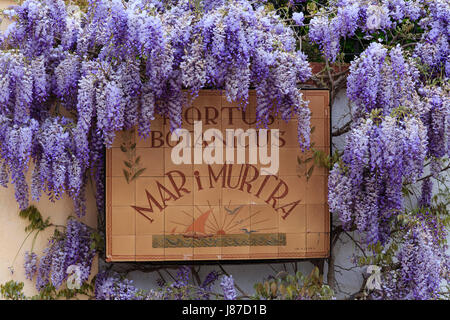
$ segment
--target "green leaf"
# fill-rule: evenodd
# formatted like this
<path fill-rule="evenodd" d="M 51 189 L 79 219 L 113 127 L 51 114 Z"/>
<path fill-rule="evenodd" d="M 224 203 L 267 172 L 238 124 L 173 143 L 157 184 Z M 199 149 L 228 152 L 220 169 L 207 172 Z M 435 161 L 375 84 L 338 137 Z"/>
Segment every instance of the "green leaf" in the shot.
<path fill-rule="evenodd" d="M 123 145 L 121 145 L 120 148 L 122 152 L 126 153 L 128 151 L 126 147 Z"/>
<path fill-rule="evenodd" d="M 123 170 L 124 176 L 127 182 L 129 183 L 130 181 L 130 176 L 129 172 L 124 169 Z"/>
<path fill-rule="evenodd" d="M 27 208 L 19 212 L 19 216 L 24 219 L 26 219 L 30 222 L 28 226 L 26 226 L 25 231 L 31 231 L 38 230 L 42 231 L 50 225 L 50 221 L 48 217 L 45 221 L 44 221 L 42 216 L 38 209 L 34 206 L 32 205 Z"/>
<path fill-rule="evenodd" d="M 310 14 L 314 14 L 317 10 L 317 5 L 313 2 L 309 2 L 307 5 L 307 9 Z"/>
<path fill-rule="evenodd" d="M 310 178 L 312 174 L 314 169 L 314 165 L 312 165 L 309 169 L 306 176 L 307 178 L 308 181 L 309 179 Z"/>
<path fill-rule="evenodd" d="M 138 165 L 140 161 L 141 157 L 142 156 L 137 156 L 136 161 L 135 159 L 135 164 Z"/>
<path fill-rule="evenodd" d="M 125 166 L 131 169 L 133 167 L 131 163 L 127 161 L 124 161 Z"/>
<path fill-rule="evenodd" d="M 143 168 L 139 170 L 133 175 L 133 177 L 131 178 L 131 182 L 132 181 L 140 176 L 146 169 L 147 168 Z"/>

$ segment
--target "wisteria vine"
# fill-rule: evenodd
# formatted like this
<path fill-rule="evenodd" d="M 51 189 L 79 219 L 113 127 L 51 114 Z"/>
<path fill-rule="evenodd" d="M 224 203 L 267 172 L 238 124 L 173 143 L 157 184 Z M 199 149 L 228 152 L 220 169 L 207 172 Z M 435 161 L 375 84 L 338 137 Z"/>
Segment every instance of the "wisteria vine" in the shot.
<path fill-rule="evenodd" d="M 200 89 L 209 88 L 223 89 L 229 101 L 240 101 L 245 108 L 250 88 L 255 88 L 257 95 L 257 114 L 260 125 L 267 125 L 270 113 L 279 113 L 287 121 L 295 114 L 299 119 L 299 142 L 302 147 L 309 147 L 309 110 L 296 85 L 310 77 L 311 71 L 304 54 L 296 48 L 292 29 L 283 24 L 279 16 L 247 1 L 216 2 L 205 4 L 204 10 L 188 1 L 165 2 L 143 0 L 123 2 L 115 0 L 90 1 L 85 14 L 76 7 L 67 7 L 62 0 L 49 1 L 28 0 L 4 12 L 15 21 L 0 37 L 0 65 L 2 71 L 0 105 L 0 148 L 2 152 L 1 184 L 5 186 L 9 180 L 16 186 L 16 198 L 22 210 L 28 206 L 30 189 L 33 200 L 38 200 L 43 192 L 50 194 L 51 199 L 58 199 L 65 191 L 73 198 L 78 216 L 84 215 L 83 189 L 88 171 L 102 171 L 103 146 L 110 147 L 117 131 L 138 126 L 140 136 L 147 137 L 151 129 L 150 122 L 158 114 L 169 117 L 172 130 L 180 126 L 182 106 L 188 102 L 187 95 L 195 96 Z M 28 187 L 25 177 L 30 156 L 34 164 L 31 187 Z M 103 193 L 101 174 L 95 174 L 99 196 Z"/>
<path fill-rule="evenodd" d="M 439 177 L 443 162 L 450 154 L 449 137 L 450 121 L 449 61 L 450 53 L 448 45 L 450 4 L 445 1 L 336 1 L 327 11 L 323 10 L 310 21 L 310 39 L 318 43 L 328 61 L 336 61 L 339 50 L 339 39 L 352 36 L 357 32 L 364 34 L 365 39 L 376 39 L 351 64 L 347 81 L 347 95 L 352 103 L 352 123 L 341 158 L 332 168 L 329 180 L 329 194 L 328 199 L 331 211 L 338 214 L 344 230 L 357 230 L 364 236 L 366 244 L 371 248 L 375 257 L 389 255 L 390 266 L 384 261 L 376 261 L 385 267 L 381 284 L 373 285 L 374 280 L 380 273 L 372 274 L 369 289 L 371 298 L 398 299 L 438 299 L 441 284 L 449 281 L 447 245 L 439 239 L 447 236 L 439 210 L 432 209 L 433 178 Z M 411 27 L 415 24 L 423 30 L 415 43 L 386 45 L 382 39 L 396 36 L 383 36 L 402 23 Z M 414 184 L 421 179 L 422 194 L 417 200 L 418 211 L 406 205 L 408 185 Z M 430 225 L 422 222 L 424 212 L 435 222 Z"/>
<path fill-rule="evenodd" d="M 112 145 L 117 131 L 137 127 L 140 136 L 147 137 L 152 129 L 149 124 L 158 115 L 169 118 L 172 131 L 182 124 L 181 110 L 203 89 L 222 89 L 229 101 L 239 101 L 244 109 L 251 89 L 255 89 L 257 98 L 257 125 L 268 125 L 270 115 L 278 114 L 286 121 L 295 115 L 298 119 L 298 138 L 301 148 L 310 147 L 309 128 L 310 113 L 297 85 L 311 78 L 311 69 L 301 48 L 306 40 L 317 47 L 323 56 L 328 72 L 332 63 L 345 61 L 342 52 L 346 40 L 356 38 L 360 50 L 350 65 L 347 81 L 347 95 L 352 103 L 352 121 L 343 152 L 333 164 L 329 179 L 328 201 L 331 211 L 338 215 L 344 231 L 358 230 L 374 254 L 368 298 L 405 299 L 438 299 L 441 282 L 450 280 L 445 241 L 446 233 L 439 211 L 432 203 L 434 182 L 442 170 L 444 161 L 450 154 L 450 22 L 450 2 L 443 0 L 367 0 L 285 1 L 281 11 L 269 9 L 272 1 L 219 0 L 215 1 L 89 0 L 86 11 L 58 0 L 26 0 L 3 13 L 14 21 L 0 38 L 0 185 L 14 184 L 16 199 L 22 209 L 28 206 L 30 193 L 33 200 L 39 200 L 43 193 L 56 200 L 66 193 L 73 199 L 78 217 L 85 212 L 85 188 L 89 173 L 96 179 L 98 207 L 103 203 L 103 149 Z M 86 241 L 90 231 L 74 220 L 70 220 L 65 235 L 53 239 L 39 263 L 34 253 L 26 253 L 25 266 L 27 279 L 37 277 L 37 288 L 42 291 L 49 284 L 58 289 L 65 281 L 69 287 L 77 287 L 87 279 L 93 254 Z M 164 292 L 143 292 L 116 274 L 99 273 L 95 283 L 95 297 L 99 299 L 163 299 L 193 297 L 188 285 L 189 269 L 180 268 L 176 281 L 166 287 Z M 414 209 L 405 203 L 408 185 L 421 184 L 421 194 Z M 210 285 L 219 279 L 217 274 L 210 274 L 195 292 L 195 297 L 208 298 Z M 224 276 L 220 282 L 226 299 L 236 299 L 233 277 Z M 279 13 L 284 10 L 292 19 L 288 21 Z M 31 185 L 27 184 L 27 173 L 31 167 Z M 389 264 L 382 259 L 389 254 Z M 298 42 L 298 33 L 305 35 Z"/>

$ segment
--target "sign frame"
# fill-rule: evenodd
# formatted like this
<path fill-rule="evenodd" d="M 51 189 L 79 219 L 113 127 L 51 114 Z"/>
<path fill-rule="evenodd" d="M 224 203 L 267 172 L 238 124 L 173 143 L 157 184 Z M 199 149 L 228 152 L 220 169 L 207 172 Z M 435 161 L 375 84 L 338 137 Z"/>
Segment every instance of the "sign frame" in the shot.
<path fill-rule="evenodd" d="M 259 263 L 264 262 L 268 263 L 273 262 L 282 262 L 327 259 L 330 255 L 331 241 L 332 219 L 327 203 L 325 203 L 326 209 L 328 213 L 328 229 L 326 233 L 328 238 L 328 243 L 326 251 L 319 254 L 312 252 L 301 257 L 291 257 L 287 256 L 268 258 L 241 258 L 237 257 L 229 259 L 195 259 L 191 258 L 185 259 L 181 258 L 164 260 L 163 258 L 154 260 L 148 260 L 140 258 L 138 260 L 134 254 L 134 258 L 127 255 L 122 255 L 112 254 L 111 250 L 112 246 L 112 228 L 111 203 L 108 203 L 107 193 L 111 186 L 111 180 L 107 179 L 108 174 L 107 170 L 111 168 L 111 161 L 110 150 L 105 150 L 105 158 L 104 162 L 105 166 L 105 173 L 104 177 L 105 187 L 104 203 L 105 219 L 106 251 L 106 262 L 117 263 L 136 262 L 141 263 L 174 264 L 190 262 L 190 264 L 208 264 L 216 262 L 225 263 L 235 263 L 240 264 Z M 330 95 L 329 90 L 310 88 L 301 90 L 306 96 L 322 96 L 326 95 L 325 102 L 326 113 L 328 117 L 328 132 L 326 132 L 329 146 L 329 155 L 332 151 L 332 146 L 331 142 L 332 136 L 331 132 L 332 126 L 331 108 L 329 99 Z M 201 90 L 201 93 L 209 92 L 223 95 L 223 90 Z"/>

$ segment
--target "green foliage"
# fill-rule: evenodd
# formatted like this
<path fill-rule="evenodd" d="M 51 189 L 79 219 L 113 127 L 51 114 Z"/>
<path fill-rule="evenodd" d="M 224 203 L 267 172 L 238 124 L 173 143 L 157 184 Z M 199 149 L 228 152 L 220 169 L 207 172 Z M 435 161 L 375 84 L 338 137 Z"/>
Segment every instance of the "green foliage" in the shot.
<path fill-rule="evenodd" d="M 267 280 L 261 283 L 256 283 L 254 286 L 256 293 L 254 297 L 256 299 L 283 300 L 326 300 L 333 299 L 334 291 L 327 285 L 323 284 L 323 275 L 320 274 L 319 270 L 316 266 L 309 276 L 305 276 L 300 272 L 298 272 L 294 275 L 290 275 L 285 272 L 280 272 L 275 278 Z"/>
<path fill-rule="evenodd" d="M 11 280 L 3 284 L 0 285 L 0 293 L 2 297 L 3 298 L 7 300 L 24 300 L 27 298 L 26 297 L 23 292 L 24 283 L 22 282 L 18 282 Z"/>
<path fill-rule="evenodd" d="M 122 133 L 123 138 L 123 142 L 120 146 L 121 151 L 126 154 L 127 160 L 124 160 L 123 162 L 125 166 L 123 169 L 123 173 L 127 183 L 129 183 L 136 179 L 143 174 L 146 169 L 141 167 L 140 161 L 141 157 L 136 154 L 136 144 L 133 140 L 134 134 L 134 130 L 129 130 L 131 131 Z"/>
<path fill-rule="evenodd" d="M 326 168 L 327 170 L 331 170 L 336 162 L 338 162 L 340 158 L 339 154 L 336 150 L 332 155 L 328 155 L 328 153 L 322 150 L 311 148 L 312 155 L 304 159 L 297 155 L 297 162 L 299 166 L 305 165 L 310 167 L 306 171 L 306 175 L 307 181 L 311 177 L 313 173 L 316 166 Z"/>
<path fill-rule="evenodd" d="M 32 205 L 27 208 L 19 212 L 19 216 L 24 219 L 27 219 L 29 222 L 29 224 L 25 229 L 26 232 L 39 231 L 41 231 L 51 225 L 50 222 L 49 218 L 48 218 L 44 220 L 41 214 L 37 208 Z"/>

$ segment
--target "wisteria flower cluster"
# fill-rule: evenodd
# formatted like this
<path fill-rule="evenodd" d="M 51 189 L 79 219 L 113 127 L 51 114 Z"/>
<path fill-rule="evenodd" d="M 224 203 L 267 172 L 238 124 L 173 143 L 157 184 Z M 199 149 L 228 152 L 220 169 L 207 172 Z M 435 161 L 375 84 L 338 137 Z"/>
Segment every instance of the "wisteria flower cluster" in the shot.
<path fill-rule="evenodd" d="M 449 281 L 449 257 L 446 251 L 449 247 L 440 245 L 446 237 L 448 233 L 440 226 L 428 210 L 422 211 L 413 218 L 413 223 L 404 227 L 406 234 L 400 248 L 396 254 L 395 259 L 395 267 L 388 270 L 382 275 L 381 285 L 370 293 L 371 297 L 378 299 L 409 299 L 420 300 L 439 299 L 438 293 L 443 282 Z"/>
<path fill-rule="evenodd" d="M 113 273 L 101 272 L 96 275 L 95 288 L 95 298 L 98 300 L 142 300 L 142 296 L 139 296 L 139 290 L 133 284 L 133 280 L 123 279 L 119 274 Z"/>
<path fill-rule="evenodd" d="M 44 188 L 56 200 L 66 191 L 73 198 L 78 215 L 84 214 L 84 186 L 88 169 L 95 172 L 98 195 L 103 193 L 102 176 L 103 148 L 111 146 L 117 131 L 138 126 L 140 135 L 146 138 L 150 130 L 150 121 L 158 114 L 169 117 L 172 129 L 180 127 L 182 107 L 203 88 L 223 89 L 229 101 L 240 101 L 245 108 L 250 88 L 255 88 L 257 95 L 257 114 L 260 125 L 267 125 L 270 113 L 279 113 L 286 121 L 296 114 L 299 119 L 299 142 L 302 147 L 309 147 L 309 110 L 296 85 L 310 77 L 311 71 L 305 55 L 297 49 L 293 31 L 273 12 L 269 12 L 260 4 L 244 0 L 222 1 L 171 1 L 135 0 L 126 2 L 118 0 L 88 1 L 87 12 L 82 12 L 75 6 L 66 7 L 63 0 L 27 0 L 4 13 L 14 21 L 0 37 L 0 148 L 2 152 L 0 183 L 5 186 L 9 180 L 15 185 L 17 201 L 22 209 L 27 208 L 29 190 L 25 177 L 30 155 L 35 165 L 31 190 L 32 197 L 38 200 Z"/>
<path fill-rule="evenodd" d="M 398 45 L 390 51 L 380 43 L 373 42 L 369 46 L 361 55 L 361 56 L 353 61 L 350 68 L 350 73 L 347 79 L 347 96 L 355 103 L 355 108 L 354 112 L 356 117 L 361 117 L 377 108 L 381 108 L 384 115 L 390 114 L 392 110 L 401 106 L 412 109 L 419 115 L 425 113 L 425 108 L 416 90 L 416 85 L 418 81 L 419 73 L 412 63 L 405 59 L 403 50 Z"/>
<path fill-rule="evenodd" d="M 430 176 L 421 177 L 424 173 L 428 174 L 428 166 L 432 176 L 437 178 L 441 170 L 442 159 L 449 155 L 450 106 L 448 80 L 448 42 L 450 5 L 444 1 L 387 1 L 336 1 L 329 11 L 323 10 L 311 20 L 310 39 L 318 42 L 328 59 L 334 62 L 339 51 L 340 40 L 361 31 L 365 33 L 365 40 L 392 29 L 403 23 L 414 23 L 424 30 L 418 43 L 391 46 L 382 43 L 382 39 L 371 43 L 351 64 L 347 81 L 347 95 L 351 101 L 353 122 L 340 161 L 334 165 L 329 178 L 329 203 L 331 211 L 338 214 L 345 230 L 357 230 L 362 234 L 370 248 L 382 256 L 374 247 L 380 245 L 390 249 L 395 242 L 395 264 L 383 267 L 383 273 L 376 276 L 383 280 L 375 286 L 384 299 L 436 299 L 440 290 L 440 284 L 446 277 L 445 267 L 450 259 L 444 254 L 446 247 L 441 239 L 442 223 L 426 224 L 420 212 L 429 212 L 427 218 L 436 221 L 436 213 L 430 214 L 433 181 Z M 415 183 L 420 177 L 423 194 L 417 199 L 420 210 L 411 215 L 421 223 L 398 229 L 400 218 L 408 209 L 405 205 L 405 195 L 409 193 L 407 186 Z M 320 30 L 326 30 L 325 35 L 321 35 Z"/>
<path fill-rule="evenodd" d="M 49 245 L 45 250 L 43 257 L 41 257 L 37 268 L 29 266 L 28 261 L 26 264 L 27 273 L 32 279 L 36 273 L 36 287 L 38 291 L 44 290 L 50 285 L 58 290 L 66 279 L 70 276 L 73 280 L 79 284 L 85 283 L 88 279 L 91 273 L 91 268 L 96 251 L 93 245 L 92 232 L 86 225 L 74 219 L 69 219 L 65 232 L 57 236 L 50 239 Z"/>
<path fill-rule="evenodd" d="M 178 270 L 174 282 L 168 283 L 160 280 L 160 287 L 156 290 L 143 290 L 135 287 L 132 280 L 127 279 L 114 272 L 101 272 L 96 276 L 94 293 L 97 300 L 188 300 L 202 300 L 209 299 L 211 292 L 210 292 L 212 285 L 219 279 L 219 274 L 215 271 L 211 271 L 205 278 L 202 284 L 198 286 L 193 285 L 189 283 L 190 279 L 190 269 L 186 266 L 181 266 Z M 225 298 L 227 294 L 224 290 Z"/>
<path fill-rule="evenodd" d="M 407 116 L 402 119 L 390 115 L 382 118 L 369 118 L 353 129 L 347 138 L 347 142 L 341 164 L 336 164 L 331 172 L 329 180 L 329 205 L 332 212 L 338 213 L 344 227 L 349 228 L 354 224 L 360 232 L 367 233 L 367 243 L 373 244 L 379 241 L 384 242 L 388 239 L 390 232 L 390 218 L 400 213 L 404 209 L 402 189 L 403 183 L 406 179 L 411 182 L 416 180 L 422 174 L 427 148 L 426 129 L 418 118 Z"/>
<path fill-rule="evenodd" d="M 220 284 L 224 293 L 224 296 L 225 300 L 236 300 L 237 294 L 236 295 L 236 290 L 234 284 L 234 280 L 232 276 L 231 275 L 229 276 L 223 276 L 221 281 Z"/>
<path fill-rule="evenodd" d="M 354 36 L 358 32 L 364 33 L 366 39 L 372 39 L 377 36 L 378 32 L 384 32 L 393 29 L 406 20 L 419 24 L 425 30 L 423 40 L 416 50 L 417 55 L 434 70 L 441 68 L 443 63 L 448 76 L 449 68 L 448 58 L 449 50 L 448 41 L 449 37 L 448 18 L 450 11 L 450 4 L 444 0 L 427 1 L 421 0 L 383 0 L 379 1 L 365 0 L 339 0 L 330 2 L 330 6 L 323 7 L 310 21 L 309 37 L 311 41 L 318 44 L 324 55 L 331 62 L 335 62 L 341 48 L 340 40 Z"/>

